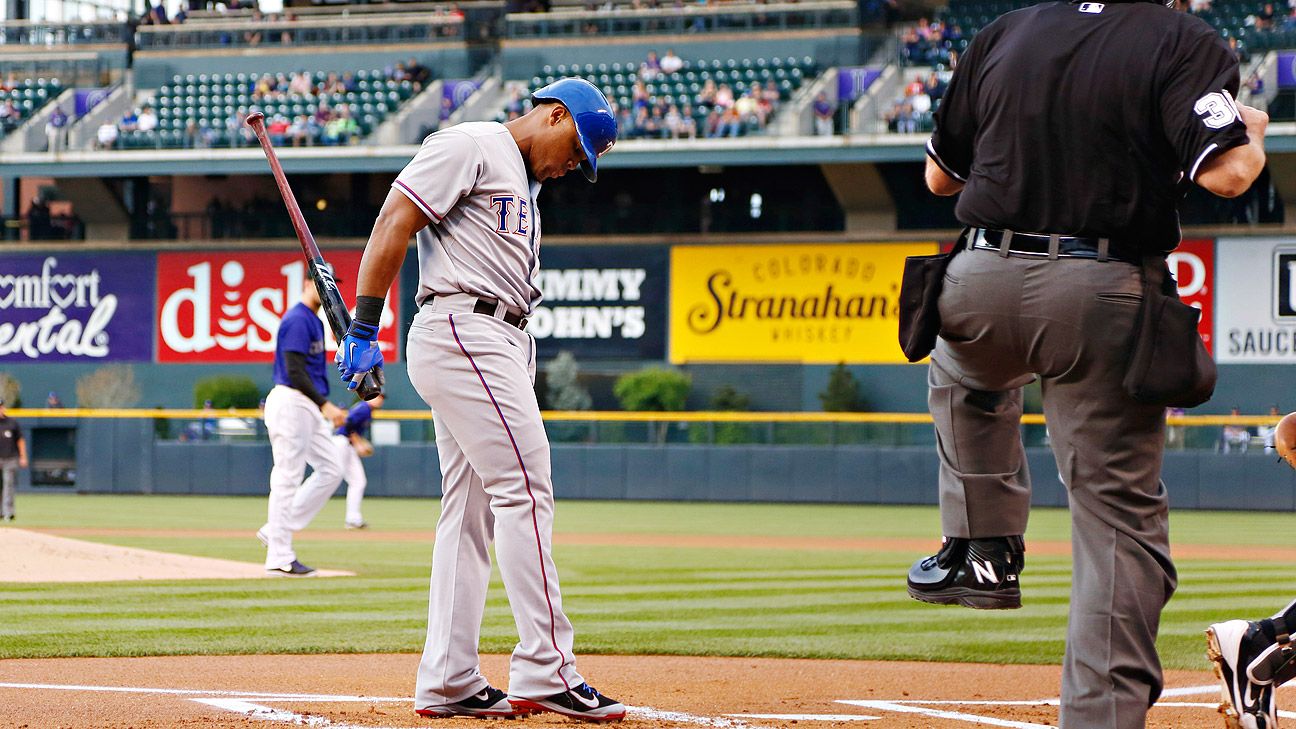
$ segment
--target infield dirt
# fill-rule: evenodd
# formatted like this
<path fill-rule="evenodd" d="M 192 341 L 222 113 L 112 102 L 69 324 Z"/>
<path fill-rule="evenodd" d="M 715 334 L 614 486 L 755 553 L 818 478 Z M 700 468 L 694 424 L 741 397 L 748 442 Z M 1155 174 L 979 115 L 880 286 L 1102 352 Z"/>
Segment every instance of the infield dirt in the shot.
<path fill-rule="evenodd" d="M 774 659 L 617 656 L 580 657 L 579 670 L 600 690 L 634 708 L 620 726 L 637 728 L 857 726 L 868 729 L 973 727 L 977 716 L 1014 722 L 1008 726 L 1057 726 L 1057 709 L 1046 700 L 1057 695 L 1059 667 Z M 414 715 L 411 694 L 418 655 L 246 656 L 0 660 L 0 725 L 28 729 L 52 727 L 156 728 L 167 727 L 271 727 L 289 722 L 322 727 L 483 727 L 477 720 L 425 720 Z M 1199 692 L 1166 700 L 1182 706 L 1153 708 L 1148 725 L 1154 729 L 1187 729 L 1224 726 L 1211 705 L 1217 695 Z M 840 703 L 844 700 L 902 702 L 963 715 L 968 718 L 943 718 Z M 579 726 L 555 715 L 540 715 L 490 726 L 535 729 Z M 1210 673 L 1177 671 L 1168 673 L 1168 687 L 1204 687 L 1214 683 Z M 507 656 L 484 656 L 483 669 L 488 679 L 503 686 L 507 676 Z M 251 704 L 279 711 L 277 723 L 270 715 L 244 716 L 234 710 Z M 940 705 L 940 701 L 984 701 L 989 705 Z M 752 718 L 757 714 L 788 715 L 777 719 Z M 226 703 L 223 707 L 198 702 L 199 698 Z M 1027 702 L 1021 705 L 994 705 L 1000 701 Z M 112 687 L 138 690 L 127 694 Z"/>

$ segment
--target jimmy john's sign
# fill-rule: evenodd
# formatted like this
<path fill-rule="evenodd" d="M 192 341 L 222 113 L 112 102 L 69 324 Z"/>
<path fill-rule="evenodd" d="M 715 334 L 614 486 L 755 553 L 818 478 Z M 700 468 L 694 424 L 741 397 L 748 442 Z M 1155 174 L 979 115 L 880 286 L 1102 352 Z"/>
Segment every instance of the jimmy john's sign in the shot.
<path fill-rule="evenodd" d="M 937 243 L 860 244 L 751 246 L 677 246 L 671 250 L 671 297 L 670 360 L 675 363 L 706 362 L 755 362 L 880 364 L 906 362 L 897 343 L 899 286 L 906 256 L 938 253 Z"/>

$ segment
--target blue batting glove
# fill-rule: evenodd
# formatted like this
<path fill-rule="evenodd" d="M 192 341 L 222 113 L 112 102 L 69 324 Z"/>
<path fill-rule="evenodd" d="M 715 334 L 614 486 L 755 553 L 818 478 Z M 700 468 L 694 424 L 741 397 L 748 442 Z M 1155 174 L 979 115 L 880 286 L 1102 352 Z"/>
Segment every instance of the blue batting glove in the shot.
<path fill-rule="evenodd" d="M 355 390 L 365 375 L 375 368 L 381 369 L 383 365 L 383 358 L 377 342 L 378 325 L 354 319 L 338 348 L 335 361 L 342 380 L 347 383 L 347 390 Z"/>

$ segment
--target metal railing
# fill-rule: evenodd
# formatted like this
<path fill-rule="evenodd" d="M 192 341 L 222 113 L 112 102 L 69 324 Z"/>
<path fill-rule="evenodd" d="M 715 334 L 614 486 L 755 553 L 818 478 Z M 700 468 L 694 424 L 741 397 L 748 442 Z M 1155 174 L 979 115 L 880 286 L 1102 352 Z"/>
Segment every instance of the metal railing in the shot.
<path fill-rule="evenodd" d="M 136 34 L 137 47 L 141 50 L 177 50 L 240 47 L 417 43 L 441 40 L 464 40 L 463 19 L 457 16 L 400 13 L 366 17 L 339 17 L 316 19 L 262 21 L 254 24 L 246 22 L 210 22 L 164 26 L 140 26 Z"/>
<path fill-rule="evenodd" d="M 542 413 L 551 442 L 575 444 L 813 445 L 930 446 L 935 442 L 929 413 L 785 412 L 703 412 L 547 411 Z M 83 418 L 152 419 L 158 440 L 266 440 L 261 411 L 254 409 L 149 409 L 11 408 L 8 413 L 17 418 Z M 1168 450 L 1263 452 L 1264 432 L 1276 424 L 1279 416 L 1168 416 L 1166 440 Z M 429 442 L 436 440 L 429 410 L 383 410 L 373 413 L 376 420 L 401 422 L 404 441 Z M 1048 435 L 1044 415 L 1028 414 L 1021 417 L 1022 435 L 1027 446 L 1048 446 Z"/>
<path fill-rule="evenodd" d="M 88 44 L 127 44 L 130 39 L 129 25 L 121 21 L 57 22 L 21 21 L 0 21 L 0 46 L 36 46 L 58 51 L 62 46 Z M 2 48 L 7 51 L 13 48 Z"/>
<path fill-rule="evenodd" d="M 605 35 L 672 34 L 723 32 L 766 31 L 805 29 L 850 28 L 858 25 L 858 5 L 853 2 L 835 2 L 820 2 L 687 7 L 644 10 L 612 10 L 608 11 L 556 10 L 546 13 L 512 13 L 505 16 L 506 39 L 524 39 Z"/>

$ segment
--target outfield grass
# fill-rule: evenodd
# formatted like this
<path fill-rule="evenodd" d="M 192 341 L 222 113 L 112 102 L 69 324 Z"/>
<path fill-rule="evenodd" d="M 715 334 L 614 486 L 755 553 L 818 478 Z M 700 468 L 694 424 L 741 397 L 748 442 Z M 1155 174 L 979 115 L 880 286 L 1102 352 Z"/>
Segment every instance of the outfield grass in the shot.
<path fill-rule="evenodd" d="M 1023 581 L 1026 608 L 1010 612 L 981 612 L 921 605 L 905 596 L 904 573 L 918 553 L 813 550 L 559 545 L 556 550 L 566 607 L 577 627 L 578 651 L 589 653 L 737 655 L 1056 663 L 1062 656 L 1069 584 L 1069 559 L 1029 554 Z M 356 578 L 75 584 L 0 584 L 0 657 L 248 653 L 411 652 L 422 649 L 435 500 L 369 499 L 364 507 L 375 534 L 426 531 L 428 542 L 365 540 L 300 541 L 298 554 L 312 565 L 356 571 Z M 746 535 L 927 539 L 935 546 L 940 524 L 934 507 L 562 502 L 558 507 L 557 532 L 739 536 Z M 88 537 L 94 541 L 259 563 L 264 553 L 251 534 L 264 518 L 264 498 L 22 495 L 17 526 L 240 531 L 246 536 Z M 1291 599 L 1296 582 L 1284 576 L 1289 564 L 1212 560 L 1180 560 L 1181 589 L 1164 614 L 1161 647 L 1167 667 L 1203 668 L 1201 629 L 1219 618 L 1266 615 Z M 1296 546 L 1295 515 L 1177 512 L 1171 528 L 1176 543 Z M 482 641 L 485 652 L 508 652 L 516 639 L 512 618 L 497 574 L 489 596 Z M 1027 540 L 1067 540 L 1069 519 L 1063 510 L 1038 510 Z M 342 501 L 334 499 L 315 522 L 316 529 L 337 529 L 342 523 Z"/>

